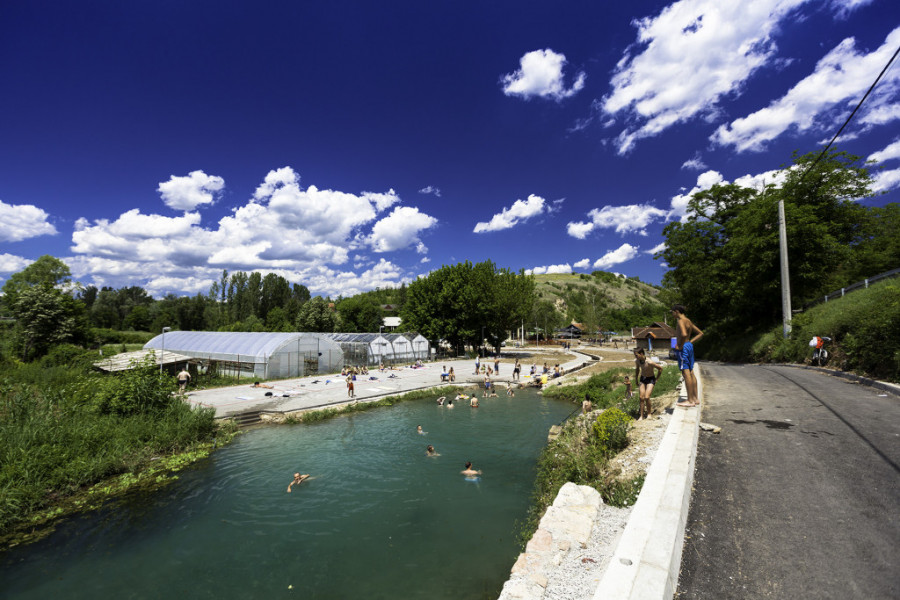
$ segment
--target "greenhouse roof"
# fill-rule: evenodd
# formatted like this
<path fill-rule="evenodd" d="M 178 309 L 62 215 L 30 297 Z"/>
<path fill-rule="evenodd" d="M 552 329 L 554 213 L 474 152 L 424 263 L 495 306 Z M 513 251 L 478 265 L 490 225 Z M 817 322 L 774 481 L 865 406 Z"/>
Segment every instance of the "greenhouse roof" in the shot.
<path fill-rule="evenodd" d="M 330 333 L 324 335 L 337 342 L 356 342 L 369 343 L 383 336 L 381 334 L 373 333 Z"/>
<path fill-rule="evenodd" d="M 165 334 L 165 347 L 177 351 L 217 354 L 230 354 L 243 357 L 267 358 L 287 343 L 309 337 L 321 336 L 324 334 L 315 334 L 291 332 L 221 332 L 195 331 L 172 331 Z M 144 349 L 162 349 L 163 334 L 155 337 L 145 344 Z"/>

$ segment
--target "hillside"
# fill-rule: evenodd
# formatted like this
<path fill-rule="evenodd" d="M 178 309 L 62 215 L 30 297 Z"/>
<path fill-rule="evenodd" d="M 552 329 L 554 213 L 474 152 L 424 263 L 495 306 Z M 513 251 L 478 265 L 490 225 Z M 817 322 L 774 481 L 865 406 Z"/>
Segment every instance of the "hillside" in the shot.
<path fill-rule="evenodd" d="M 551 274 L 535 275 L 538 298 L 542 300 L 548 300 L 556 304 L 561 300 L 567 305 L 583 303 L 578 298 L 583 295 L 584 302 L 590 302 L 592 295 L 596 307 L 608 309 L 623 309 L 650 303 L 659 303 L 658 297 L 660 289 L 652 285 L 634 279 L 618 277 L 611 273 L 596 270 L 595 274 Z"/>

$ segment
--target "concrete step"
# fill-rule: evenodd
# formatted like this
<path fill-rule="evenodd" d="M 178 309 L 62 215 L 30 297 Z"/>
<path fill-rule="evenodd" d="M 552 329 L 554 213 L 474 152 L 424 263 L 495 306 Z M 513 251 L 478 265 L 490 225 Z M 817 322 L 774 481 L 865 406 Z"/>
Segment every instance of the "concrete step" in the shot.
<path fill-rule="evenodd" d="M 238 426 L 244 427 L 260 423 L 261 422 L 260 411 L 246 411 L 248 412 L 239 413 L 231 416 L 230 418 L 235 421 Z"/>

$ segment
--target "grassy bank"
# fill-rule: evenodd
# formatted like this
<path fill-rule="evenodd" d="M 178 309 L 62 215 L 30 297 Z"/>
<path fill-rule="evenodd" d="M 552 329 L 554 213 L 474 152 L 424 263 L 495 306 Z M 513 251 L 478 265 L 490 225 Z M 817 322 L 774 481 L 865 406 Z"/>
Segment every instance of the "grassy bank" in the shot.
<path fill-rule="evenodd" d="M 814 335 L 831 337 L 833 341 L 827 347 L 832 359 L 827 366 L 893 382 L 900 382 L 900 283 L 895 279 L 874 284 L 867 289 L 855 291 L 843 297 L 816 306 L 793 317 L 791 339 L 784 340 L 779 326 L 755 338 L 744 348 L 748 359 L 760 362 L 781 362 L 804 363 L 809 361 L 812 351 L 808 344 Z"/>
<path fill-rule="evenodd" d="M 115 376 L 95 374 L 76 366 L 6 363 L 0 373 L 0 535 L 9 539 L 10 533 L 72 510 L 93 506 L 101 495 L 118 493 L 158 472 L 160 465 L 175 465 L 210 445 L 219 431 L 212 409 L 195 410 L 173 395 L 175 382 L 147 365 Z M 73 501 L 101 482 L 108 482 L 90 494 L 93 500 L 79 504 Z"/>
<path fill-rule="evenodd" d="M 622 482 L 610 467 L 610 460 L 627 445 L 627 433 L 631 420 L 638 416 L 638 399 L 636 391 L 632 399 L 625 399 L 625 387 L 622 381 L 625 374 L 633 375 L 633 369 L 621 368 L 594 375 L 582 382 L 571 385 L 547 388 L 543 395 L 568 400 L 578 407 L 585 398 L 591 400 L 595 409 L 606 409 L 596 421 L 580 417 L 568 420 L 560 435 L 548 444 L 539 457 L 531 507 L 525 522 L 521 525 L 519 535 L 523 546 L 531 538 L 547 508 L 551 505 L 562 486 L 570 481 L 580 485 L 588 485 L 599 491 L 606 504 L 621 507 L 633 504 L 644 482 L 644 475 Z M 667 366 L 653 391 L 653 398 L 675 390 L 680 380 L 680 374 L 675 366 Z"/>

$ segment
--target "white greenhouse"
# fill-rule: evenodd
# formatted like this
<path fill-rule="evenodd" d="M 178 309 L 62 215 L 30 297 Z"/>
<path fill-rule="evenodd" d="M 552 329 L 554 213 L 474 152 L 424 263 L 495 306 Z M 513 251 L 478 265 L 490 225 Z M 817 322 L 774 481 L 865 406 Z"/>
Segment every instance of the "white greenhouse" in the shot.
<path fill-rule="evenodd" d="M 345 364 L 349 366 L 375 366 L 384 361 L 389 361 L 392 354 L 392 348 L 390 342 L 382 335 L 375 333 L 328 333 L 323 335 L 338 343 L 344 354 Z"/>
<path fill-rule="evenodd" d="M 294 377 L 339 372 L 344 364 L 344 354 L 339 344 L 324 334 L 310 333 L 171 331 L 154 337 L 143 348 L 176 352 L 182 355 L 198 359 L 206 369 L 226 375 L 239 375 L 257 377 L 261 379 Z"/>

